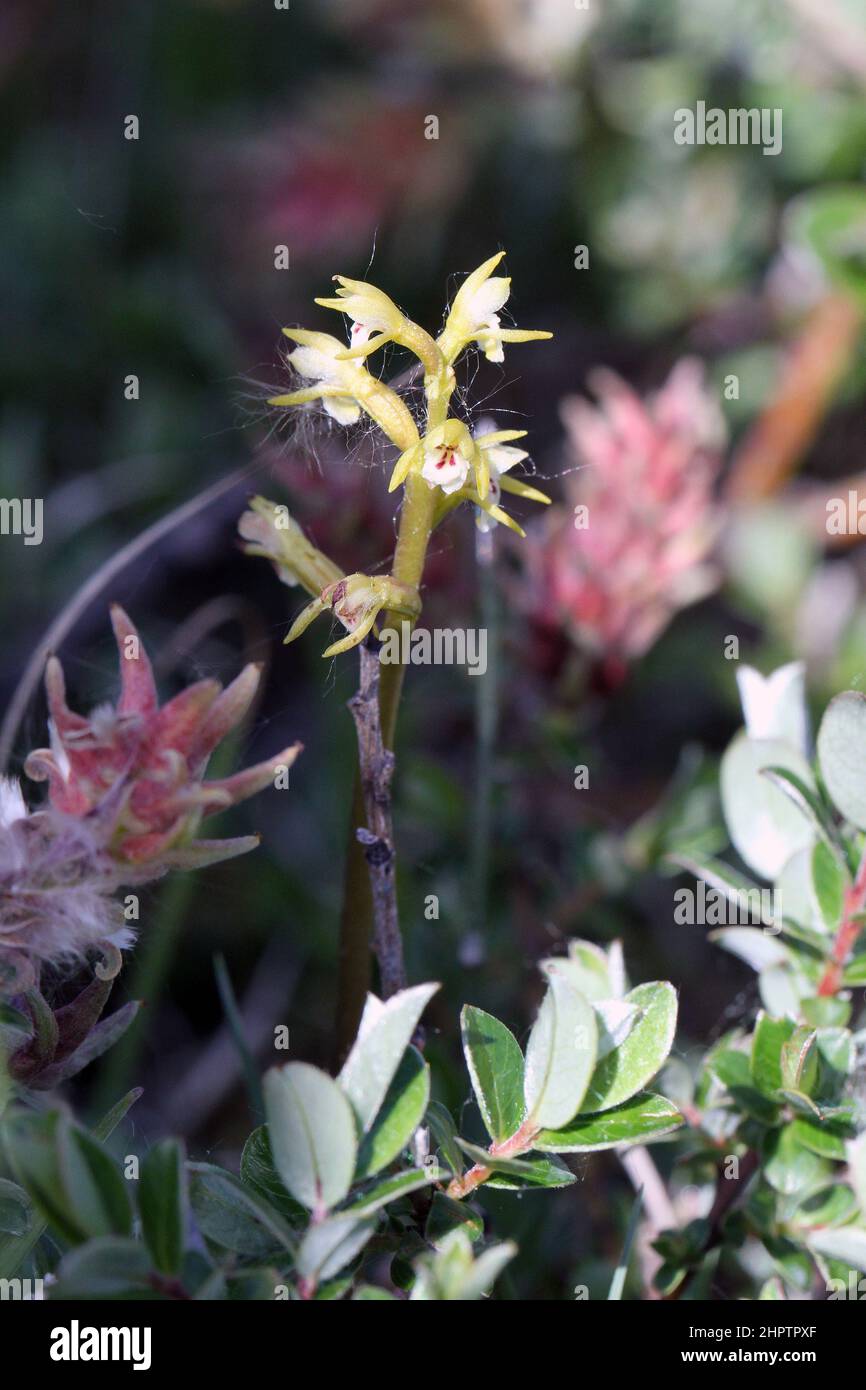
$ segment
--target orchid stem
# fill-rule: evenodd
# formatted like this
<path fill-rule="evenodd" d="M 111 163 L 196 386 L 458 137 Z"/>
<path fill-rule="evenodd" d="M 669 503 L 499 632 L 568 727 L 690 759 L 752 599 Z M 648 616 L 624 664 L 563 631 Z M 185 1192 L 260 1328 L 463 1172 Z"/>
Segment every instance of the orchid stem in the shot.
<path fill-rule="evenodd" d="M 364 845 L 358 840 L 356 832 L 360 826 L 369 830 L 359 767 L 355 777 L 340 929 L 338 995 L 336 1033 L 338 1061 L 346 1055 L 355 1037 L 371 980 L 371 950 L 374 922 L 374 902 Z M 415 589 L 420 587 L 434 518 L 435 495 L 420 476 L 413 474 L 407 478 L 392 575 L 395 581 Z M 379 693 L 379 712 L 382 742 L 386 750 L 393 751 L 404 672 L 402 663 L 380 666 Z M 393 615 L 387 615 L 385 629 L 396 623 Z"/>

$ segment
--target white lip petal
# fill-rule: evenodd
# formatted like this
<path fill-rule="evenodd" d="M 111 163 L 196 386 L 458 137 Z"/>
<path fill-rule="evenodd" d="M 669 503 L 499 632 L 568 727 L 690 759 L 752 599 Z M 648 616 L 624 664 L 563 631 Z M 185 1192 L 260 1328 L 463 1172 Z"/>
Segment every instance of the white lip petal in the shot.
<path fill-rule="evenodd" d="M 336 382 L 340 379 L 341 365 L 319 349 L 309 346 L 303 345 L 298 347 L 289 355 L 288 360 L 294 369 L 303 377 L 331 383 Z"/>
<path fill-rule="evenodd" d="M 477 326 L 498 326 L 498 319 L 494 325 L 493 320 L 508 298 L 510 290 L 509 280 L 502 277 L 494 277 L 485 281 L 472 296 L 467 307 L 467 314 Z"/>
<path fill-rule="evenodd" d="M 422 476 L 430 487 L 438 486 L 447 495 L 458 490 L 465 484 L 469 470 L 469 463 L 457 449 L 447 450 L 425 451 L 425 460 L 422 470 Z"/>
<path fill-rule="evenodd" d="M 494 445 L 483 449 L 491 468 L 491 472 L 501 475 L 520 462 L 528 457 L 527 451 L 507 445 Z"/>

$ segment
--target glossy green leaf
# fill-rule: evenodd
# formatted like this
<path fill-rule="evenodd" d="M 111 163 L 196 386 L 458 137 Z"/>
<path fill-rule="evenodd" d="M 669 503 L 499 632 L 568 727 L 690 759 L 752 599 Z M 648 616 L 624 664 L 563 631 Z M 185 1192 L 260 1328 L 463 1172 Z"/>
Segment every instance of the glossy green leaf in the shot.
<path fill-rule="evenodd" d="M 355 1121 L 350 1103 L 341 1087 L 323 1071 L 303 1062 L 292 1062 L 268 1071 L 264 1079 L 264 1096 L 273 1159 L 281 1178 L 292 1195 L 310 1210 L 327 1210 L 338 1204 L 349 1191 L 357 1160 Z"/>
<path fill-rule="evenodd" d="M 436 1162 L 423 1168 L 414 1168 L 380 1181 L 359 1195 L 343 1210 L 356 1216 L 369 1215 L 392 1202 L 413 1192 L 441 1180 Z"/>
<path fill-rule="evenodd" d="M 787 1091 L 793 1091 L 809 1096 L 813 1094 L 818 1076 L 818 1061 L 817 1032 L 807 1027 L 797 1027 L 782 1047 L 781 1054 L 782 1088 Z"/>
<path fill-rule="evenodd" d="M 534 1153 L 520 1159 L 525 1169 L 519 1177 L 501 1172 L 494 1173 L 484 1186 L 498 1190 L 519 1191 L 541 1188 L 556 1189 L 568 1186 L 577 1181 L 576 1176 L 567 1165 L 555 1157 Z"/>
<path fill-rule="evenodd" d="M 600 1060 L 594 1072 L 580 1108 L 580 1113 L 593 1113 L 614 1108 L 645 1088 L 662 1067 L 670 1052 L 675 1034 L 677 1014 L 677 994 L 669 982 L 654 982 L 639 985 L 625 996 L 625 1002 L 638 1008 L 641 1012 L 639 1020 L 620 1046 Z M 550 1124 L 544 1127 L 554 1129 L 563 1127 Z"/>
<path fill-rule="evenodd" d="M 356 1179 L 370 1177 L 392 1162 L 406 1148 L 423 1118 L 428 1105 L 430 1090 L 430 1072 L 420 1053 L 411 1045 L 405 1052 L 383 1102 L 371 1128 L 362 1140 L 358 1153 Z"/>
<path fill-rule="evenodd" d="M 782 1049 L 792 1036 L 796 1027 L 794 1021 L 787 1018 L 774 1018 L 761 1011 L 758 1017 L 753 1036 L 750 1064 L 751 1075 L 757 1087 L 767 1095 L 772 1096 L 783 1086 L 782 1063 Z"/>
<path fill-rule="evenodd" d="M 753 1079 L 749 1056 L 740 1051 L 724 1048 L 713 1052 L 708 1061 L 709 1070 L 727 1089 L 736 1105 L 748 1115 L 765 1124 L 773 1124 L 778 1114 L 778 1106 L 756 1087 Z"/>
<path fill-rule="evenodd" d="M 524 1078 L 524 1059 L 519 1044 L 508 1028 L 493 1016 L 473 1006 L 465 1005 L 461 1013 L 461 1030 L 464 1053 L 477 1103 L 490 1138 L 495 1142 L 501 1142 L 513 1135 L 523 1122 L 525 1111 L 523 1090 Z"/>
<path fill-rule="evenodd" d="M 581 1152 L 605 1149 L 637 1143 L 649 1143 L 675 1130 L 684 1123 L 682 1114 L 674 1104 L 662 1096 L 648 1092 L 641 1092 L 614 1108 L 593 1114 L 579 1115 L 559 1130 L 543 1129 L 534 1141 L 534 1147 L 545 1152 Z"/>
<path fill-rule="evenodd" d="M 459 1137 L 457 1141 L 462 1151 L 469 1156 L 473 1164 L 489 1168 L 494 1172 L 507 1174 L 519 1178 L 531 1179 L 532 1175 L 531 1165 L 527 1157 L 523 1155 L 519 1157 L 494 1155 L 482 1147 Z"/>
<path fill-rule="evenodd" d="M 555 962 L 547 965 L 548 988 L 527 1044 L 524 1085 L 527 1118 L 540 1127 L 557 1128 L 566 1123 L 579 1109 L 594 1069 L 597 1045 L 597 1028 L 595 1014 L 590 1004 L 559 971 Z"/>
<path fill-rule="evenodd" d="M 764 1176 L 773 1188 L 784 1196 L 803 1192 L 817 1185 L 821 1180 L 829 1176 L 831 1170 L 828 1162 L 801 1144 L 792 1123 L 767 1134 L 764 1147 Z"/>

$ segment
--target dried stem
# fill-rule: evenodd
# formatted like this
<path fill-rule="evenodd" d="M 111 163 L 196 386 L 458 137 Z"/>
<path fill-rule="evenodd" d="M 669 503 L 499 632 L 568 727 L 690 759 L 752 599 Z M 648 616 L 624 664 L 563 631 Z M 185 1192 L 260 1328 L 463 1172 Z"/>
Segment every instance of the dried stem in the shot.
<path fill-rule="evenodd" d="M 391 783 L 395 762 L 393 752 L 384 746 L 379 694 L 379 642 L 369 638 L 360 647 L 360 686 L 348 704 L 357 730 L 360 777 L 366 823 L 356 829 L 357 840 L 363 847 L 369 875 L 373 912 L 373 948 L 379 965 L 381 993 L 385 999 L 407 985 L 396 902 L 395 858 L 391 809 Z"/>

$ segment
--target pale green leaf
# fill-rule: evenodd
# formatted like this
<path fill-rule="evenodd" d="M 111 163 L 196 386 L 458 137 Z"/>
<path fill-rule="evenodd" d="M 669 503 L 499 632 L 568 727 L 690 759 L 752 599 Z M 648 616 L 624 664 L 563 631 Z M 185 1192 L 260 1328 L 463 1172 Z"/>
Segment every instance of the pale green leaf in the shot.
<path fill-rule="evenodd" d="M 304 1062 L 293 1062 L 270 1070 L 264 1078 L 264 1095 L 273 1159 L 281 1178 L 292 1195 L 310 1210 L 328 1210 L 340 1202 L 349 1190 L 356 1164 L 357 1146 L 354 1117 L 348 1099 L 338 1084 L 324 1072 Z"/>

